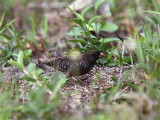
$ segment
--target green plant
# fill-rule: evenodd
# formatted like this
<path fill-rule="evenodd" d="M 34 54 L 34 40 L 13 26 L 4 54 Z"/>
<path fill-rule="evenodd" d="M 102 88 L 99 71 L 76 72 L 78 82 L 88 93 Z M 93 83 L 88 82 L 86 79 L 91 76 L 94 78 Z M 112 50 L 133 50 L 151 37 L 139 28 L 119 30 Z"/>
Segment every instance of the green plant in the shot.
<path fill-rule="evenodd" d="M 4 14 L 3 13 L 2 19 L 0 23 L 0 53 L 1 61 L 0 61 L 2 66 L 4 66 L 5 65 L 7 60 L 11 58 L 15 59 L 13 58 L 15 57 L 14 55 L 16 50 L 22 50 L 26 49 L 24 47 L 28 41 L 24 39 L 22 35 L 24 34 L 25 30 L 23 30 L 19 32 L 14 28 L 13 24 L 15 20 L 15 19 L 5 25 L 3 25 L 4 18 Z M 29 51 L 26 51 L 26 55 L 29 54 Z"/>
<path fill-rule="evenodd" d="M 26 67 L 28 67 L 26 70 L 24 63 L 24 59 L 27 63 L 30 58 L 31 52 L 30 50 L 27 52 L 20 51 L 18 55 L 15 56 L 17 56 L 17 60 L 16 61 L 12 60 L 8 60 L 8 63 L 18 68 L 23 71 L 26 75 L 21 77 L 21 78 L 29 81 L 36 82 L 40 85 L 42 84 L 38 81 L 38 79 L 40 80 L 44 80 L 44 78 L 41 74 L 43 71 L 41 69 L 37 69 L 36 71 L 36 65 L 33 63 L 28 63 L 30 64 Z M 25 54 L 26 53 L 28 54 Z"/>
<path fill-rule="evenodd" d="M 0 119 L 6 120 L 11 119 L 37 119 L 53 119 L 57 116 L 56 112 L 62 104 L 61 99 L 65 94 L 62 95 L 60 91 L 59 91 L 61 87 L 64 83 L 66 78 L 62 77 L 61 73 L 56 73 L 58 74 L 54 75 L 53 76 L 48 82 L 46 81 L 45 80 L 43 86 L 36 85 L 35 87 L 30 87 L 30 84 L 26 84 L 22 89 L 21 87 L 21 92 L 18 90 L 20 89 L 18 84 L 16 81 L 18 80 L 13 80 L 6 82 L 8 81 L 3 81 L 3 83 L 0 87 L 1 92 L 0 95 L 1 95 L 0 100 L 0 107 L 1 105 L 0 112 Z M 0 80 L 1 82 L 1 78 Z"/>
<path fill-rule="evenodd" d="M 115 55 L 115 53 L 114 51 L 116 47 L 110 48 L 107 43 L 119 41 L 119 39 L 117 38 L 99 38 L 98 36 L 101 31 L 114 32 L 118 29 L 118 26 L 116 24 L 109 22 L 104 22 L 100 21 L 101 17 L 102 16 L 96 16 L 88 20 L 85 17 L 86 13 L 90 10 L 93 9 L 97 10 L 100 5 L 105 1 L 103 0 L 99 0 L 101 1 L 97 1 L 94 5 L 89 6 L 83 10 L 82 11 L 80 15 L 79 13 L 74 11 L 69 8 L 76 16 L 76 18 L 72 20 L 78 25 L 76 26 L 74 26 L 70 32 L 69 31 L 68 35 L 73 36 L 74 36 L 74 39 L 68 40 L 66 41 L 68 42 L 72 42 L 76 43 L 77 47 L 79 47 L 82 52 L 84 52 L 88 50 L 94 49 L 98 49 L 102 51 L 103 53 L 108 54 L 105 58 L 103 62 L 104 63 L 113 63 L 113 61 L 111 61 L 113 54 Z M 94 33 L 96 34 L 93 34 Z M 102 64 L 102 61 L 101 62 Z"/>
<path fill-rule="evenodd" d="M 24 86 L 24 91 L 28 90 L 27 94 L 23 95 L 23 99 L 27 99 L 27 102 L 19 104 L 18 99 L 20 98 L 21 94 L 17 94 L 13 95 L 15 99 L 11 104 L 10 102 L 10 107 L 8 108 L 8 112 L 7 112 L 2 116 L 1 116 L 4 120 L 8 118 L 12 118 L 13 117 L 19 119 L 23 119 L 26 117 L 32 119 L 52 119 L 57 115 L 55 114 L 54 113 L 55 109 L 61 106 L 61 102 L 60 98 L 62 97 L 60 92 L 59 90 L 63 85 L 66 81 L 65 75 L 60 72 L 55 73 L 52 77 L 47 77 L 47 78 L 42 75 L 43 70 L 41 69 L 36 69 L 36 65 L 33 63 L 31 63 L 27 60 L 29 60 L 31 54 L 28 54 L 32 52 L 30 52 L 20 51 L 16 56 L 16 61 L 12 60 L 8 60 L 8 63 L 18 68 L 24 72 L 26 74 L 23 76 L 21 76 L 21 79 L 29 82 L 29 84 Z M 4 103 L 4 101 L 8 101 L 11 97 L 7 96 L 6 97 L 3 101 L 0 101 L 0 105 Z M 4 96 L 9 94 L 6 90 L 6 94 L 5 92 L 3 92 Z M 28 61 L 28 64 L 24 65 L 24 61 Z M 2 84 L 1 88 L 5 86 L 6 88 L 5 84 L 2 83 Z M 34 86 L 33 88 L 29 87 L 29 85 L 33 85 Z M 12 92 L 15 90 L 11 90 Z M 5 110 L 4 108 L 3 111 Z"/>
<path fill-rule="evenodd" d="M 158 25 L 157 29 L 158 27 L 158 32 L 155 31 L 150 29 L 149 27 L 145 27 L 144 29 L 144 33 L 141 33 L 140 37 L 138 31 L 136 31 L 135 36 L 136 39 L 137 37 L 137 51 L 136 49 L 135 53 L 138 58 L 138 61 L 141 68 L 148 74 L 152 77 L 155 78 L 153 77 L 158 77 L 159 79 L 160 65 L 160 60 L 159 62 L 160 56 L 160 40 L 159 38 L 160 28 Z"/>

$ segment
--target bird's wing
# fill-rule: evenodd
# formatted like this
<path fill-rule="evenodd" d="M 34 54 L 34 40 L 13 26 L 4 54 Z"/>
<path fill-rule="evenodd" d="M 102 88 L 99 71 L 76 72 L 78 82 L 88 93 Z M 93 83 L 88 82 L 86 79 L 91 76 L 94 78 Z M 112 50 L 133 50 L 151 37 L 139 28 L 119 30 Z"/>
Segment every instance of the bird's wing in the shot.
<path fill-rule="evenodd" d="M 55 61 L 57 71 L 58 70 L 64 72 L 68 72 L 70 69 L 72 62 L 70 58 L 68 57 L 64 57 L 62 58 L 57 58 Z"/>

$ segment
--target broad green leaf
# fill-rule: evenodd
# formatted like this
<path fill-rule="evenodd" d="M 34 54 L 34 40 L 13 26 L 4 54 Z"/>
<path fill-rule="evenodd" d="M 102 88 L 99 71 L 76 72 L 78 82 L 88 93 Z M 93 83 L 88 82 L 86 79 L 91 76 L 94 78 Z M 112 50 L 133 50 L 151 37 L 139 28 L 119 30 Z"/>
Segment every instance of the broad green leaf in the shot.
<path fill-rule="evenodd" d="M 83 35 L 84 30 L 80 27 L 75 27 L 70 31 L 69 31 L 67 35 L 74 36 L 79 36 Z"/>
<path fill-rule="evenodd" d="M 87 33 L 89 29 L 89 31 L 94 31 L 93 26 L 90 25 L 90 27 L 87 23 L 86 26 L 87 30 L 83 30 L 82 32 L 86 31 Z"/>
<path fill-rule="evenodd" d="M 61 87 L 66 81 L 67 80 L 65 74 L 61 72 L 57 72 L 51 77 L 50 81 L 51 80 L 53 84 L 53 88 L 51 89 L 53 89 L 53 93 L 52 97 L 54 98 L 56 94 Z"/>
<path fill-rule="evenodd" d="M 115 24 L 110 22 L 106 23 L 101 29 L 101 31 L 114 32 L 117 30 L 118 30 L 119 27 Z"/>
<path fill-rule="evenodd" d="M 17 62 L 21 64 L 23 64 L 23 61 L 24 55 L 23 51 L 20 51 L 18 55 Z"/>
<path fill-rule="evenodd" d="M 30 58 L 32 51 L 31 49 L 27 49 L 29 50 L 25 50 L 24 53 L 24 57 L 28 59 L 29 58 Z"/>
<path fill-rule="evenodd" d="M 102 28 L 100 23 L 92 23 L 92 26 L 95 32 L 98 33 L 99 33 L 99 32 L 101 29 Z"/>
<path fill-rule="evenodd" d="M 113 61 L 108 63 L 107 62 L 107 66 L 114 67 L 112 66 L 117 66 L 118 64 L 118 62 L 117 61 Z"/>
<path fill-rule="evenodd" d="M 30 73 L 34 73 L 32 72 L 36 69 L 36 65 L 34 63 L 30 63 L 28 66 L 28 72 Z"/>
<path fill-rule="evenodd" d="M 78 18 L 74 18 L 73 21 L 78 24 L 82 27 L 83 25 L 83 21 L 82 20 Z"/>
<path fill-rule="evenodd" d="M 90 37 L 93 39 L 97 39 L 97 37 L 91 34 Z"/>
<path fill-rule="evenodd" d="M 97 11 L 98 7 L 106 0 L 97 0 L 95 4 L 95 8 Z"/>
<path fill-rule="evenodd" d="M 98 41 L 100 41 L 100 46 L 98 47 L 103 48 L 104 43 L 104 39 L 102 38 Z"/>
<path fill-rule="evenodd" d="M 15 23 L 15 19 L 13 19 L 13 20 L 5 25 L 0 31 L 0 33 L 1 33 L 12 24 L 13 24 L 14 21 Z"/>
<path fill-rule="evenodd" d="M 104 25 L 105 27 L 106 22 L 99 22 L 101 26 L 101 29 Z"/>
<path fill-rule="evenodd" d="M 43 80 L 44 82 L 45 78 L 42 74 L 43 70 L 41 69 L 37 69 L 35 72 L 37 78 L 42 81 Z"/>
<path fill-rule="evenodd" d="M 37 69 L 36 72 L 37 74 L 41 74 L 43 71 L 42 69 Z"/>
<path fill-rule="evenodd" d="M 103 38 L 105 39 L 101 39 L 100 42 L 103 42 L 105 44 L 110 42 L 114 42 L 119 41 L 121 40 L 117 38 Z"/>
<path fill-rule="evenodd" d="M 26 69 L 24 68 L 26 67 L 22 64 L 12 60 L 8 60 L 8 63 L 22 70 Z"/>
<path fill-rule="evenodd" d="M 97 16 L 93 17 L 91 20 L 90 18 L 88 25 L 89 23 L 89 26 L 94 22 L 102 17 L 100 16 Z"/>
<path fill-rule="evenodd" d="M 91 33 L 87 31 L 88 32 L 83 32 L 86 36 L 90 36 L 91 34 Z"/>
<path fill-rule="evenodd" d="M 84 9 L 83 9 L 81 13 L 82 17 L 84 17 L 84 15 L 95 5 L 91 5 L 89 6 Z"/>
<path fill-rule="evenodd" d="M 81 32 L 72 30 L 68 32 L 67 35 L 72 36 L 81 36 L 83 34 Z"/>
<path fill-rule="evenodd" d="M 92 39 L 92 42 L 95 44 L 99 42 L 100 41 L 96 39 Z M 98 47 L 99 47 L 99 46 L 98 45 Z"/>
<path fill-rule="evenodd" d="M 78 18 L 82 20 L 83 22 L 84 20 L 83 16 L 76 12 L 73 12 L 77 17 Z"/>
<path fill-rule="evenodd" d="M 32 77 L 25 75 L 26 76 L 22 76 L 21 79 L 28 80 L 26 81 L 37 82 L 35 81 L 37 80 Z"/>
<path fill-rule="evenodd" d="M 82 43 L 87 44 L 87 43 L 88 42 L 83 39 L 73 39 L 71 40 L 67 40 L 67 42 L 78 42 Z"/>

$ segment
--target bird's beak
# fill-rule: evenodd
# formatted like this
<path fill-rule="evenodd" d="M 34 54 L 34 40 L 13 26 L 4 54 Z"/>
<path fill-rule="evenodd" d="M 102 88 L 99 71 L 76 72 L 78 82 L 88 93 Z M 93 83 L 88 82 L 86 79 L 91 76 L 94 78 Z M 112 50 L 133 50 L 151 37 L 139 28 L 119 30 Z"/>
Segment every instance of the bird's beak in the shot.
<path fill-rule="evenodd" d="M 106 55 L 101 52 L 99 56 L 99 58 L 101 58 L 106 57 L 104 56 Z"/>

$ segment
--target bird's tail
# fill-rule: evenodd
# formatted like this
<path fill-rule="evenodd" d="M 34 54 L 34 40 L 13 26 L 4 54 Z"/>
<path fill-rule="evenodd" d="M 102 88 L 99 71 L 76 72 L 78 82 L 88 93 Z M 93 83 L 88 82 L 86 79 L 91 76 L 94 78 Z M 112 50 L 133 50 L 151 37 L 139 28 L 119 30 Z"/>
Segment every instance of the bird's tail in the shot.
<path fill-rule="evenodd" d="M 43 66 L 47 65 L 53 67 L 55 67 L 55 60 L 52 60 L 43 62 L 38 61 L 38 67 L 44 69 L 45 67 Z"/>

